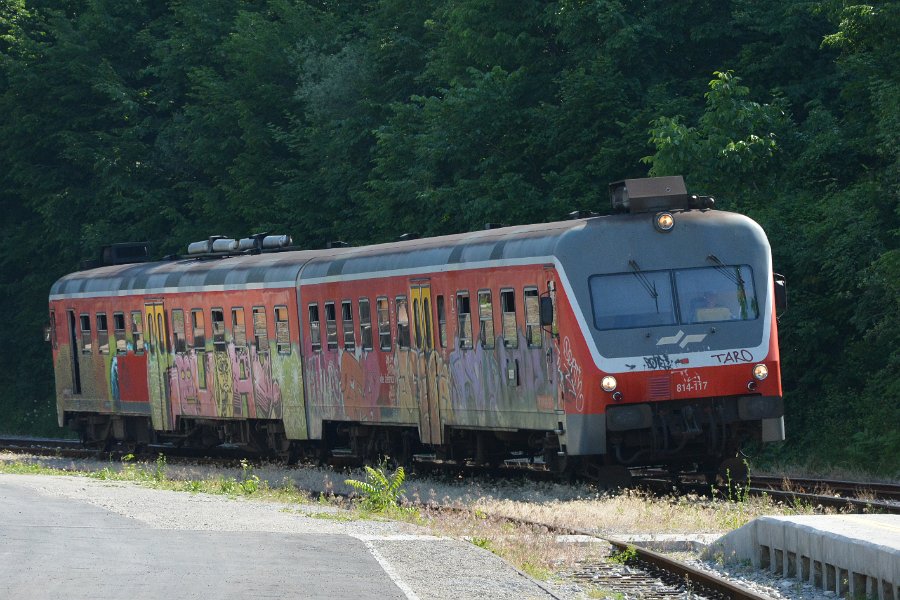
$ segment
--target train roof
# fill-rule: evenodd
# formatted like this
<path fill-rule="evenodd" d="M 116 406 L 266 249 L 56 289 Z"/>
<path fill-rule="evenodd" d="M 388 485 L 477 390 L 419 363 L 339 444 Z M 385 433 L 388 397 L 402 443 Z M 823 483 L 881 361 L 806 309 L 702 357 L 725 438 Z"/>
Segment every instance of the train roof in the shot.
<path fill-rule="evenodd" d="M 586 251 L 584 244 L 594 244 L 602 238 L 605 246 L 632 253 L 642 246 L 646 214 L 620 214 L 548 223 L 515 226 L 367 246 L 309 250 L 290 250 L 249 255 L 237 254 L 220 257 L 183 258 L 167 261 L 107 266 L 66 275 L 52 285 L 50 299 L 237 289 L 290 288 L 298 285 L 370 276 L 400 275 L 454 270 L 463 265 L 500 261 L 510 264 L 527 264 L 537 260 L 570 259 Z M 705 223 L 709 226 L 750 227 L 764 241 L 764 235 L 758 225 L 743 215 L 720 211 L 688 210 L 677 219 L 683 223 Z"/>
<path fill-rule="evenodd" d="M 470 263 L 501 259 L 523 259 L 552 255 L 555 245 L 564 233 L 584 226 L 584 219 L 551 223 L 516 226 L 368 246 L 309 250 L 291 250 L 250 255 L 236 254 L 211 258 L 182 257 L 175 260 L 106 266 L 69 274 L 54 282 L 50 291 L 51 299 L 175 291 L 196 291 L 212 289 L 292 288 L 303 280 L 345 276 L 364 273 L 392 272 L 428 268 L 440 270 L 448 265 Z"/>

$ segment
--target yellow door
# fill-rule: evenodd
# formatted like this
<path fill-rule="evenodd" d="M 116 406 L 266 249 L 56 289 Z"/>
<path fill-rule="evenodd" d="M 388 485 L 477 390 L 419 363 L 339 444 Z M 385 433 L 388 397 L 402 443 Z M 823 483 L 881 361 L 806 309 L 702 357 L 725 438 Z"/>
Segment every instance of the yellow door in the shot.
<path fill-rule="evenodd" d="M 171 351 L 166 320 L 166 316 L 163 303 L 145 303 L 146 328 L 148 339 L 148 379 L 151 410 L 151 421 L 155 430 L 172 430 L 169 406 L 169 390 L 168 379 L 169 369 L 172 365 Z"/>
<path fill-rule="evenodd" d="M 410 294 L 413 317 L 412 345 L 415 349 L 418 357 L 418 379 L 419 427 L 421 440 L 425 443 L 439 444 L 443 443 L 443 430 L 440 418 L 440 400 L 438 392 L 438 370 L 437 363 L 438 357 L 435 352 L 432 303 L 430 285 L 426 283 L 411 284 Z"/>

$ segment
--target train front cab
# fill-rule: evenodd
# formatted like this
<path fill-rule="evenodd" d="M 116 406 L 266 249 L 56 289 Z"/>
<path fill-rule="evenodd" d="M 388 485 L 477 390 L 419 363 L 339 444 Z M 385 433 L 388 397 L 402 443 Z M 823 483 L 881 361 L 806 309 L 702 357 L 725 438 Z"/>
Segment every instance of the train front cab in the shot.
<path fill-rule="evenodd" d="M 678 468 L 698 467 L 710 473 L 723 466 L 735 467 L 740 461 L 729 460 L 750 443 L 784 440 L 783 407 L 777 339 L 776 294 L 783 299 L 783 280 L 774 281 L 769 247 L 761 228 L 744 216 L 707 210 L 665 210 L 661 202 L 656 212 L 639 211 L 587 222 L 584 229 L 563 246 L 560 274 L 565 293 L 560 295 L 559 360 L 565 415 L 560 438 L 561 452 L 600 464 L 635 466 L 663 465 Z M 660 228 L 658 220 L 664 215 L 667 228 Z"/>

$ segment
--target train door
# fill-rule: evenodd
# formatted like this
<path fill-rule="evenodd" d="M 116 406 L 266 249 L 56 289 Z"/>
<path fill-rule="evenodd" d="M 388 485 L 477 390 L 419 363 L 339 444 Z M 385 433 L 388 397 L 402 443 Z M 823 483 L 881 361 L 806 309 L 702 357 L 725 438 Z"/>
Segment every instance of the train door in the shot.
<path fill-rule="evenodd" d="M 162 302 L 145 303 L 146 329 L 149 349 L 148 356 L 148 382 L 151 410 L 151 419 L 154 430 L 172 430 L 169 407 L 170 399 L 168 380 L 169 369 L 172 365 L 170 356 L 168 332 L 164 307 Z"/>
<path fill-rule="evenodd" d="M 443 443 L 443 431 L 440 418 L 440 400 L 438 390 L 438 368 L 435 348 L 430 283 L 417 283 L 411 285 L 410 292 L 413 327 L 412 343 L 419 358 L 418 381 L 419 425 L 421 439 L 424 443 L 439 444 Z"/>
<path fill-rule="evenodd" d="M 77 323 L 74 310 L 67 311 L 69 328 L 70 340 L 71 363 L 72 375 L 72 391 L 73 395 L 78 395 L 82 394 L 81 385 L 79 357 L 80 350 L 78 346 L 77 329 Z"/>

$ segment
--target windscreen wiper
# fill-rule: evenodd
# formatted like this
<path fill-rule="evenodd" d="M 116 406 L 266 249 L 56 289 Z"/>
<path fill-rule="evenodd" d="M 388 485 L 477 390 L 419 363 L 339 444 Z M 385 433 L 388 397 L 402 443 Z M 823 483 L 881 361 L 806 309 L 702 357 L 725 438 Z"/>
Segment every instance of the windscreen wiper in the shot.
<path fill-rule="evenodd" d="M 659 313 L 659 295 L 655 283 L 650 281 L 647 277 L 641 270 L 635 260 L 629 260 L 629 266 L 633 269 L 633 274 L 638 280 L 641 285 L 654 300 L 656 307 L 656 312 Z"/>
<path fill-rule="evenodd" d="M 730 268 L 722 262 L 719 258 L 711 254 L 706 258 L 713 263 L 715 269 L 737 286 L 742 288 L 745 282 L 740 273 L 740 269 L 735 267 Z"/>

